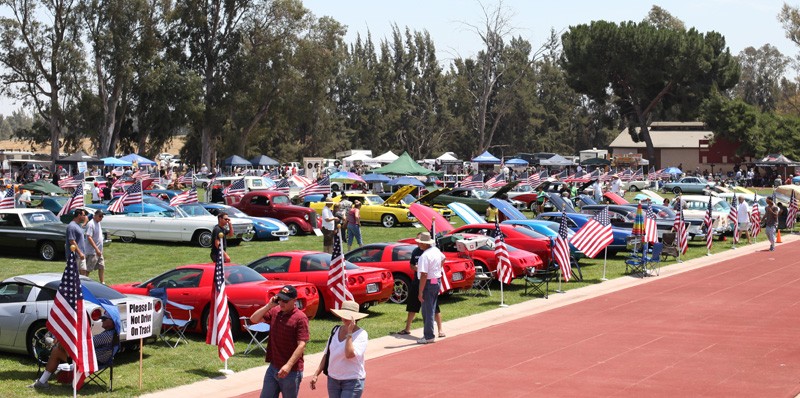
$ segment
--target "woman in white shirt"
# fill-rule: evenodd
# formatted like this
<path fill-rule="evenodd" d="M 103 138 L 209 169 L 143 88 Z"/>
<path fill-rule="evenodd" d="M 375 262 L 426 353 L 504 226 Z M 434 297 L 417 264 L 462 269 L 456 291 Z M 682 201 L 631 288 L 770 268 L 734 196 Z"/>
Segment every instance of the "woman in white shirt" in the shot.
<path fill-rule="evenodd" d="M 330 310 L 342 319 L 342 325 L 333 327 L 323 358 L 310 383 L 311 389 L 315 389 L 319 374 L 323 372 L 327 362 L 327 372 L 328 380 L 327 385 L 329 398 L 360 398 L 364 390 L 366 373 L 365 368 L 365 355 L 368 339 L 367 331 L 358 327 L 357 321 L 368 315 L 360 312 L 358 304 L 353 301 L 344 301 L 339 309 Z"/>

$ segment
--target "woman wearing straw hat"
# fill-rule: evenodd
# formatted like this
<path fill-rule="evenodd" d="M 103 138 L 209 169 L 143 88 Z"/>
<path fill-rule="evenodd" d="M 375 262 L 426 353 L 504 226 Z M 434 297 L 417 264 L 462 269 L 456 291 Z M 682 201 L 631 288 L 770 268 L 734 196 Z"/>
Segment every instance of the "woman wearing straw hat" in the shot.
<path fill-rule="evenodd" d="M 365 361 L 364 355 L 367 347 L 368 335 L 366 331 L 358 327 L 357 321 L 368 315 L 360 312 L 358 304 L 354 301 L 344 301 L 340 309 L 332 309 L 331 311 L 342 319 L 342 325 L 335 326 L 331 333 L 324 355 L 310 383 L 311 389 L 315 389 L 319 374 L 325 370 L 328 377 L 327 387 L 329 398 L 358 398 L 362 396 L 364 390 L 366 373 L 364 365 Z"/>

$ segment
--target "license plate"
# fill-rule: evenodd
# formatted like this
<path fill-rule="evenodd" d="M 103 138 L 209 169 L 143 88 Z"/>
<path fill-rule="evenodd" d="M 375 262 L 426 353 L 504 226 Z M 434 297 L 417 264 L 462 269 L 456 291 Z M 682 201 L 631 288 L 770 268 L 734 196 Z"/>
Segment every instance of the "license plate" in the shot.
<path fill-rule="evenodd" d="M 452 276 L 453 281 L 459 281 L 464 279 L 464 276 L 462 272 L 454 272 Z"/>
<path fill-rule="evenodd" d="M 367 293 L 375 293 L 379 291 L 379 287 L 377 283 L 372 283 L 368 284 L 366 289 Z"/>

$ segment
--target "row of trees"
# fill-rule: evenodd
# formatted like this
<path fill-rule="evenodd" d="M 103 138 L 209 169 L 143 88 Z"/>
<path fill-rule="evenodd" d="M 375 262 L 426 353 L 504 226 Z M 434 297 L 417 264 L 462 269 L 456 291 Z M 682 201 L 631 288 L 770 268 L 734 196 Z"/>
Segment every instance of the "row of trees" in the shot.
<path fill-rule="evenodd" d="M 0 20 L 1 93 L 22 101 L 34 114 L 33 124 L 14 128 L 16 137 L 50 145 L 54 157 L 60 148 L 73 149 L 82 138 L 90 138 L 99 156 L 131 151 L 154 156 L 176 134 L 188 136 L 181 157 L 193 163 L 213 163 L 213 159 L 235 153 L 246 156 L 263 153 L 286 161 L 353 148 L 407 150 L 418 159 L 449 150 L 467 157 L 491 148 L 495 154 L 542 151 L 571 153 L 584 148 L 606 146 L 620 129 L 628 125 L 643 127 L 635 138 L 651 144 L 646 127 L 651 120 L 703 118 L 700 104 L 710 98 L 722 102 L 735 96 L 767 113 L 791 108 L 793 102 L 781 101 L 781 95 L 796 88 L 784 80 L 774 81 L 775 74 L 782 76 L 789 61 L 770 46 L 746 50 L 738 59 L 729 54 L 722 35 L 687 29 L 666 11 L 655 6 L 643 22 L 617 24 L 601 21 L 572 27 L 560 37 L 553 31 L 540 47 L 515 34 L 503 3 L 484 11 L 482 23 L 469 25 L 483 49 L 472 57 L 456 58 L 446 65 L 436 57 L 436 46 L 427 32 L 394 26 L 390 37 L 375 41 L 368 32 L 349 45 L 344 42 L 345 27 L 329 17 L 315 17 L 297 0 L 184 0 L 177 2 L 139 0 L 0 0 L 10 16 Z"/>

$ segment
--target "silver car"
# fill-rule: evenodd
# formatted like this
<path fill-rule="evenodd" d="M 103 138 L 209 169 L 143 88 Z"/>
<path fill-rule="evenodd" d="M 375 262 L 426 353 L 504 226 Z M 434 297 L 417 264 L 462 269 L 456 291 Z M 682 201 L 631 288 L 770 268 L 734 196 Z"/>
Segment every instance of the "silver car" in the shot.
<path fill-rule="evenodd" d="M 46 321 L 51 309 L 54 305 L 54 299 L 62 277 L 62 273 L 40 273 L 11 277 L 0 283 L 0 351 L 24 354 L 45 362 L 55 341 L 46 327 Z M 152 303 L 155 310 L 153 318 L 153 337 L 160 334 L 164 310 L 161 300 L 152 297 L 136 295 L 125 295 L 82 275 L 81 285 L 99 299 L 107 299 L 119 309 L 121 323 L 120 342 L 127 341 L 127 303 Z M 102 322 L 100 318 L 104 311 L 100 306 L 85 300 L 84 307 L 91 321 L 93 335 L 102 332 Z"/>

